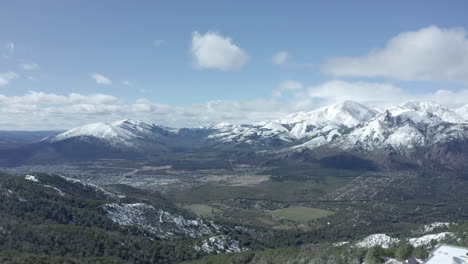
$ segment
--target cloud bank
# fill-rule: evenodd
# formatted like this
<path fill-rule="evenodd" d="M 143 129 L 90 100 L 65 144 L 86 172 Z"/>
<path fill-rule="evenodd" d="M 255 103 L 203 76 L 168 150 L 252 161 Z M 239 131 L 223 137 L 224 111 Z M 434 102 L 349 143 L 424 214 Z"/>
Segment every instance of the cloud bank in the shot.
<path fill-rule="evenodd" d="M 337 57 L 328 59 L 323 65 L 322 70 L 325 73 L 334 76 L 371 77 L 385 77 L 408 81 L 445 81 L 468 84 L 468 34 L 466 30 L 462 28 L 454 28 L 446 29 L 435 26 L 431 26 L 415 31 L 405 32 L 397 35 L 389 40 L 383 49 L 376 49 L 371 51 L 366 55 L 358 57 Z"/>
<path fill-rule="evenodd" d="M 382 108 L 412 100 L 436 102 L 451 108 L 457 108 L 468 104 L 468 89 L 456 92 L 445 90 L 438 90 L 433 92 L 413 94 L 397 86 L 382 83 L 364 82 L 349 82 L 338 80 L 333 80 L 314 86 L 297 90 L 288 91 L 292 96 L 286 100 L 280 94 L 276 97 L 252 99 L 253 100 L 211 101 L 204 103 L 178 106 L 156 103 L 146 98 L 140 98 L 133 102 L 127 103 L 124 99 L 106 94 L 91 94 L 87 95 L 75 93 L 64 95 L 34 91 L 30 91 L 26 94 L 21 96 L 8 96 L 0 94 L 0 128 L 14 130 L 68 129 L 77 126 L 94 122 L 111 122 L 121 119 L 128 118 L 175 127 L 195 127 L 211 125 L 223 122 L 238 123 L 247 123 L 281 118 L 289 114 L 301 111 L 310 111 L 318 107 L 335 103 L 345 100 L 353 100 L 373 106 Z"/>

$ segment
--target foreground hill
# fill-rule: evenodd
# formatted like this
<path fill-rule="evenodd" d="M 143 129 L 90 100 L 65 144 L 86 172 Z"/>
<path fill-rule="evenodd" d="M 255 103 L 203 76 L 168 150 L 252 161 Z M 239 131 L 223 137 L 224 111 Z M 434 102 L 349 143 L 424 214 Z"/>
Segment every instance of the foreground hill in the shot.
<path fill-rule="evenodd" d="M 35 173 L 21 178 L 2 174 L 0 178 L 0 263 L 7 263 L 174 263 L 199 257 L 205 254 L 204 250 L 196 250 L 196 245 L 202 245 L 204 238 L 224 234 L 224 242 L 233 244 L 221 250 L 240 251 L 238 242 L 228 239 L 229 228 L 196 218 L 185 211 L 179 209 L 156 193 L 139 190 L 126 186 L 112 186 L 113 193 L 95 185 L 89 184 L 55 175 Z"/>

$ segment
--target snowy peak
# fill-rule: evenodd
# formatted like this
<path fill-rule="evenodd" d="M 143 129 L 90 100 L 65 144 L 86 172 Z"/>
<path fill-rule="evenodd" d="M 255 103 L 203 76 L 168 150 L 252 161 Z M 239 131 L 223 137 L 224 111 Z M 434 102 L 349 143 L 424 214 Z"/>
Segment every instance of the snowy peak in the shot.
<path fill-rule="evenodd" d="M 320 125 L 326 123 L 332 123 L 338 125 L 344 125 L 348 127 L 356 125 L 359 123 L 369 120 L 379 113 L 376 110 L 356 102 L 352 101 L 345 101 L 334 105 L 325 107 L 324 107 L 308 112 L 302 112 L 291 115 L 288 116 L 279 120 L 279 123 L 286 124 L 306 123 L 310 125 Z"/>
<path fill-rule="evenodd" d="M 468 113 L 468 105 L 455 111 L 432 102 L 409 102 L 380 111 L 353 101 L 346 101 L 329 106 L 320 108 L 312 111 L 293 114 L 278 120 L 260 122 L 248 124 L 238 124 L 222 123 L 205 129 L 203 133 L 194 138 L 190 136 L 198 132 L 190 129 L 174 129 L 129 119 L 120 120 L 109 124 L 103 123 L 90 124 L 72 129 L 47 140 L 51 142 L 61 141 L 72 138 L 94 137 L 105 141 L 114 146 L 120 146 L 136 148 L 141 147 L 150 148 L 152 143 L 167 145 L 176 142 L 189 142 L 184 140 L 196 140 L 200 143 L 207 140 L 213 143 L 233 145 L 242 144 L 276 147 L 292 146 L 296 149 L 305 148 L 314 148 L 325 145 L 346 149 L 372 150 L 388 146 L 410 149 L 414 147 L 448 139 L 468 137 L 467 133 L 468 125 L 461 113 Z"/>
<path fill-rule="evenodd" d="M 468 105 L 464 105 L 466 106 L 463 106 L 455 110 L 456 113 L 462 117 L 465 121 L 466 122 L 468 122 Z"/>
<path fill-rule="evenodd" d="M 409 118 L 416 122 L 422 122 L 429 123 L 436 120 L 437 117 L 441 121 L 451 123 L 461 123 L 465 121 L 463 117 L 454 111 L 440 105 L 436 103 L 428 102 L 408 102 L 403 104 L 389 109 L 393 116 L 404 116 Z"/>
<path fill-rule="evenodd" d="M 112 126 L 125 127 L 147 127 L 152 126 L 149 124 L 141 121 L 129 119 L 122 119 L 124 120 L 119 120 L 112 123 L 111 124 Z"/>
<path fill-rule="evenodd" d="M 212 134 L 208 136 L 208 139 L 213 140 L 227 144 L 236 144 L 243 143 L 253 145 L 276 145 L 282 142 L 289 142 L 293 140 L 293 138 L 289 133 L 288 129 L 278 123 L 269 121 L 252 124 L 242 124 L 238 125 L 225 123 L 219 124 L 213 127 L 214 130 Z"/>
<path fill-rule="evenodd" d="M 69 130 L 54 137 L 46 139 L 51 142 L 56 142 L 66 140 L 71 138 L 94 137 L 106 141 L 115 146 L 123 145 L 127 146 L 131 146 L 138 142 L 153 141 L 164 136 L 168 136 L 176 132 L 178 130 L 173 130 L 164 127 L 135 120 L 125 119 L 108 124 L 104 123 L 97 123 L 89 124 Z"/>
<path fill-rule="evenodd" d="M 68 138 L 86 136 L 95 137 L 105 139 L 110 139 L 118 137 L 124 135 L 118 131 L 118 126 L 101 123 L 94 123 L 90 124 L 71 129 L 56 136 L 50 139 L 52 141 L 60 141 L 68 139 Z"/>
<path fill-rule="evenodd" d="M 302 144 L 295 147 L 294 149 L 308 148 L 313 149 L 325 145 L 340 149 L 352 149 L 362 151 L 372 151 L 378 149 L 385 149 L 390 146 L 393 149 L 397 149 L 402 152 L 407 152 L 419 146 L 425 146 L 461 139 L 468 137 L 468 124 L 459 114 L 454 111 L 435 103 L 423 102 L 408 102 L 401 105 L 390 108 L 376 115 L 372 118 L 366 121 L 358 123 L 347 130 L 330 129 L 328 130 L 322 129 L 320 134 L 312 134 L 311 139 Z"/>

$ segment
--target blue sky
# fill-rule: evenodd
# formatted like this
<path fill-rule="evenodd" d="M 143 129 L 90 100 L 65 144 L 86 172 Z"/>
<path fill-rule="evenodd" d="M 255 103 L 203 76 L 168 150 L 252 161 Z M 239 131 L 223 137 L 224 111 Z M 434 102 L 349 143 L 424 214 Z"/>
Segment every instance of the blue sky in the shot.
<path fill-rule="evenodd" d="M 468 70 L 463 70 L 468 63 L 467 38 L 468 28 L 468 1 L 137 1 L 3 1 L 0 16 L 0 101 L 4 109 L 0 129 L 66 128 L 85 123 L 130 117 L 177 126 L 193 126 L 222 121 L 243 122 L 275 117 L 300 110 L 305 111 L 320 106 L 317 102 L 331 103 L 339 99 L 348 99 L 323 93 L 323 89 L 341 91 L 349 86 L 384 85 L 390 86 L 406 99 L 435 99 L 438 89 L 462 95 L 468 87 Z M 395 52 L 422 40 L 428 53 L 410 58 L 404 53 Z M 406 32 L 414 32 L 408 39 L 398 41 L 396 49 L 386 49 L 388 41 Z M 362 101 L 377 105 L 396 104 L 397 100 L 377 102 L 376 98 L 367 98 L 364 87 Z M 280 63 L 273 63 L 273 57 L 283 50 L 288 57 Z M 91 102 L 95 94 L 108 95 L 107 100 Z M 448 105 L 448 99 L 439 103 L 452 107 L 458 107 L 468 102 L 458 101 L 453 105 Z M 408 69 L 398 66 L 398 56 L 407 61 Z M 200 38 L 199 49 L 194 51 L 195 31 Z M 80 100 L 70 99 L 71 93 L 89 97 Z M 295 84 L 294 89 L 284 87 L 285 80 Z M 101 75 L 105 80 L 98 83 L 92 76 Z M 217 108 L 217 101 L 233 109 Z M 130 110 L 137 105 L 144 111 Z M 26 113 L 30 113 L 34 120 L 25 118 Z M 227 61 L 218 61 L 219 57 L 232 59 Z M 349 99 L 361 99 L 354 93 Z M 452 36 L 458 45 L 451 46 Z M 203 118 L 198 118 L 192 113 L 199 113 Z M 372 55 L 373 50 L 383 54 Z M 268 105 L 256 108 L 257 104 Z"/>

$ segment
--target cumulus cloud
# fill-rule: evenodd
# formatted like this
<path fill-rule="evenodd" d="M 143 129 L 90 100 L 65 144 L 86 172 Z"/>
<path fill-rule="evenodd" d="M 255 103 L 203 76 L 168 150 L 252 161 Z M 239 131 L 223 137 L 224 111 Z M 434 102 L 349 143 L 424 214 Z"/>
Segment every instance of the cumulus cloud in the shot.
<path fill-rule="evenodd" d="M 316 98 L 328 101 L 335 102 L 350 100 L 365 102 L 382 103 L 389 102 L 404 101 L 409 99 L 408 94 L 401 88 L 391 85 L 381 83 L 363 82 L 348 82 L 337 80 L 329 81 L 317 86 L 310 87 L 307 91 L 308 96 L 311 98 Z"/>
<path fill-rule="evenodd" d="M 0 126 L 4 129 L 65 129 L 93 122 L 112 122 L 120 119 L 129 118 L 174 127 L 196 127 L 216 124 L 221 122 L 238 123 L 248 123 L 267 120 L 277 119 L 299 111 L 310 111 L 318 107 L 346 100 L 353 100 L 373 106 L 384 108 L 411 100 L 436 102 L 451 108 L 457 108 L 468 103 L 468 89 L 457 91 L 440 90 L 423 93 L 412 93 L 398 86 L 374 82 L 351 82 L 335 80 L 310 87 L 291 91 L 292 96 L 288 98 L 269 96 L 252 100 L 210 101 L 204 103 L 184 105 L 174 105 L 160 104 L 153 102 L 147 98 L 140 98 L 129 104 L 111 95 L 99 94 L 86 95 L 73 93 L 66 95 L 33 91 L 21 96 L 12 96 L 0 95 Z M 277 96 L 282 92 L 277 90 Z"/>
<path fill-rule="evenodd" d="M 99 84 L 108 85 L 112 83 L 110 79 L 107 77 L 98 73 L 94 73 L 89 75 L 93 78 L 97 84 Z"/>
<path fill-rule="evenodd" d="M 0 86 L 4 86 L 9 84 L 10 81 L 15 79 L 19 78 L 19 75 L 17 73 L 13 72 L 9 71 L 11 72 L 1 73 L 0 76 Z"/>
<path fill-rule="evenodd" d="M 24 70 L 29 71 L 37 70 L 41 67 L 37 64 L 35 63 L 22 63 L 18 65 L 20 66 L 19 67 Z"/>
<path fill-rule="evenodd" d="M 372 50 L 366 55 L 358 57 L 341 57 L 331 58 L 326 61 L 322 68 L 323 72 L 335 76 L 383 77 L 388 77 L 400 80 L 422 80 L 429 81 L 438 80 L 468 84 L 468 40 L 467 31 L 462 28 L 451 28 L 447 29 L 434 26 L 430 26 L 416 31 L 404 32 L 390 39 L 386 44 L 385 48 Z"/>
<path fill-rule="evenodd" d="M 371 82 L 349 82 L 337 80 L 332 80 L 319 85 L 310 87 L 303 92 L 299 92 L 296 97 L 298 101 L 298 104 L 312 100 L 320 100 L 322 105 L 330 104 L 347 100 L 352 100 L 383 108 L 403 103 L 409 101 L 426 101 L 438 103 L 450 108 L 456 108 L 468 104 L 468 89 L 461 90 L 456 92 L 442 89 L 430 92 L 420 93 L 412 93 L 400 87 L 383 83 Z"/>
<path fill-rule="evenodd" d="M 282 92 L 278 90 L 273 90 L 272 92 L 272 96 L 278 98 L 282 96 Z"/>
<path fill-rule="evenodd" d="M 45 104 L 56 105 L 77 103 L 96 104 L 109 104 L 116 103 L 120 100 L 112 95 L 100 94 L 84 95 L 76 93 L 71 93 L 67 95 L 59 95 L 52 93 L 47 93 L 35 91 L 30 91 L 26 94 L 21 96 L 7 96 L 0 94 L 0 104 L 11 105 L 22 105 L 29 104 L 33 105 L 38 104 Z"/>
<path fill-rule="evenodd" d="M 302 83 L 296 81 L 290 80 L 285 80 L 287 81 L 283 81 L 279 86 L 280 89 L 285 90 L 291 91 L 295 90 L 299 90 L 303 88 L 303 87 Z"/>
<path fill-rule="evenodd" d="M 286 62 L 289 57 L 289 53 L 285 51 L 281 51 L 277 53 L 272 57 L 272 61 L 273 63 L 278 65 L 283 64 Z"/>
<path fill-rule="evenodd" d="M 230 38 L 224 37 L 214 32 L 208 32 L 203 35 L 198 32 L 192 33 L 191 53 L 194 59 L 194 64 L 198 67 L 219 69 L 225 71 L 241 68 L 246 63 L 249 58 L 246 52 L 234 44 Z"/>

